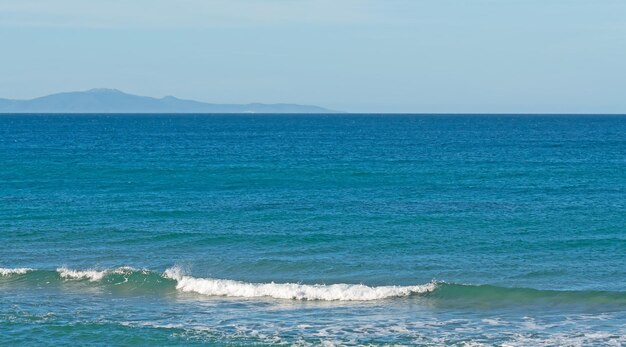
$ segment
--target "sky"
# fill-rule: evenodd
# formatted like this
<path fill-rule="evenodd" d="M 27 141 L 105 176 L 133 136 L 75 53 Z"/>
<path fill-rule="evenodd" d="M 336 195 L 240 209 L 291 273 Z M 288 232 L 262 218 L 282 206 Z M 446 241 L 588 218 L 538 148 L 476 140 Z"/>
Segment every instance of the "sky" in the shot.
<path fill-rule="evenodd" d="M 209 0 L 0 0 L 0 98 L 26 99 L 63 91 L 87 90 L 93 88 L 115 88 L 129 93 L 157 97 L 169 95 L 213 103 L 247 103 L 251 102 L 311 104 L 350 112 L 473 113 L 626 113 L 626 0 Z"/>

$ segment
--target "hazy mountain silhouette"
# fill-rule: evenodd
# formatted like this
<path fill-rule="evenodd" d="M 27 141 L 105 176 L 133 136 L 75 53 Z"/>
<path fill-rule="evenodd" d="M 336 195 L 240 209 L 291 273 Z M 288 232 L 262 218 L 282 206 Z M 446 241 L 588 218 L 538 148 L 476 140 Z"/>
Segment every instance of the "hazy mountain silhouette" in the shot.
<path fill-rule="evenodd" d="M 27 100 L 20 100 L 0 99 L 0 113 L 329 113 L 336 112 L 318 106 L 289 104 L 264 104 L 260 103 L 240 104 L 215 104 L 181 99 L 171 96 L 160 98 L 155 98 L 128 94 L 115 89 L 92 89 L 87 91 L 59 93 Z"/>

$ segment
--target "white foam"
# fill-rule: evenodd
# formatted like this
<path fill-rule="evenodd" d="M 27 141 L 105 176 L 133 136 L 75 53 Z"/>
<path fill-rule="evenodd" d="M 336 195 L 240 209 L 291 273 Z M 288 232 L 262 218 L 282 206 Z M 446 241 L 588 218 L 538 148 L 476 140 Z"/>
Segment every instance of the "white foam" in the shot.
<path fill-rule="evenodd" d="M 90 281 L 99 281 L 106 275 L 107 271 L 105 270 L 101 271 L 95 270 L 74 270 L 63 267 L 56 269 L 61 278 L 68 279 L 79 280 L 83 279 L 87 279 Z"/>
<path fill-rule="evenodd" d="M 128 266 L 124 266 L 115 269 L 103 270 L 77 270 L 69 269 L 65 267 L 58 268 L 56 270 L 59 274 L 61 278 L 73 280 L 82 280 L 86 279 L 93 282 L 99 281 L 106 275 L 110 273 L 117 274 L 129 274 L 137 270 L 134 268 Z M 145 273 L 145 269 L 141 271 Z"/>
<path fill-rule="evenodd" d="M 150 272 L 147 270 L 139 270 L 135 268 L 128 266 L 123 266 L 109 271 L 106 272 L 108 272 L 116 274 L 129 274 L 135 272 L 140 272 L 144 274 L 146 274 Z"/>
<path fill-rule="evenodd" d="M 24 274 L 30 271 L 34 270 L 30 268 L 0 268 L 0 276 L 20 275 Z"/>
<path fill-rule="evenodd" d="M 249 298 L 260 297 L 270 297 L 280 299 L 309 300 L 338 301 L 367 301 L 406 296 L 413 294 L 433 291 L 437 283 L 430 283 L 422 285 L 408 286 L 384 286 L 372 287 L 360 284 L 355 284 L 309 285 L 290 283 L 249 283 L 231 280 L 203 278 L 195 278 L 191 276 L 184 275 L 180 268 L 174 268 L 166 269 L 163 276 L 177 281 L 177 289 L 183 292 L 193 292 L 205 295 L 214 296 L 241 297 Z"/>

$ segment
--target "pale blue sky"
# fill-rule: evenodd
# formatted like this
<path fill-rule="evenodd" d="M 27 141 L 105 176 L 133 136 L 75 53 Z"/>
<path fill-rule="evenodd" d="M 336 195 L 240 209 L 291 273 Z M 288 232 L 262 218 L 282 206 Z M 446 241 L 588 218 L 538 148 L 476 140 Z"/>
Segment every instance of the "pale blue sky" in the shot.
<path fill-rule="evenodd" d="M 131 93 L 158 97 L 168 95 L 217 103 L 280 102 L 311 104 L 353 112 L 473 112 L 626 113 L 626 0 L 435 0 L 431 1 L 357 0 L 178 0 L 56 0 L 0 0 L 0 98 L 29 98 L 61 91 L 83 90 L 98 87 L 116 88 Z"/>

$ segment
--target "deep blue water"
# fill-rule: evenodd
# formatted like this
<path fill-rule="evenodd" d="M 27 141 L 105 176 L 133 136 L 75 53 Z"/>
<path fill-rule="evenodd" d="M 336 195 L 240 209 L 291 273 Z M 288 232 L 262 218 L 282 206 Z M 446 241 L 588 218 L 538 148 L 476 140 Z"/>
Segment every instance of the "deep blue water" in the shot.
<path fill-rule="evenodd" d="M 346 345 L 615 345 L 626 344 L 626 116 L 517 116 L 333 115 L 329 116 L 211 115 L 0 115 L 0 344 L 91 344 Z"/>

